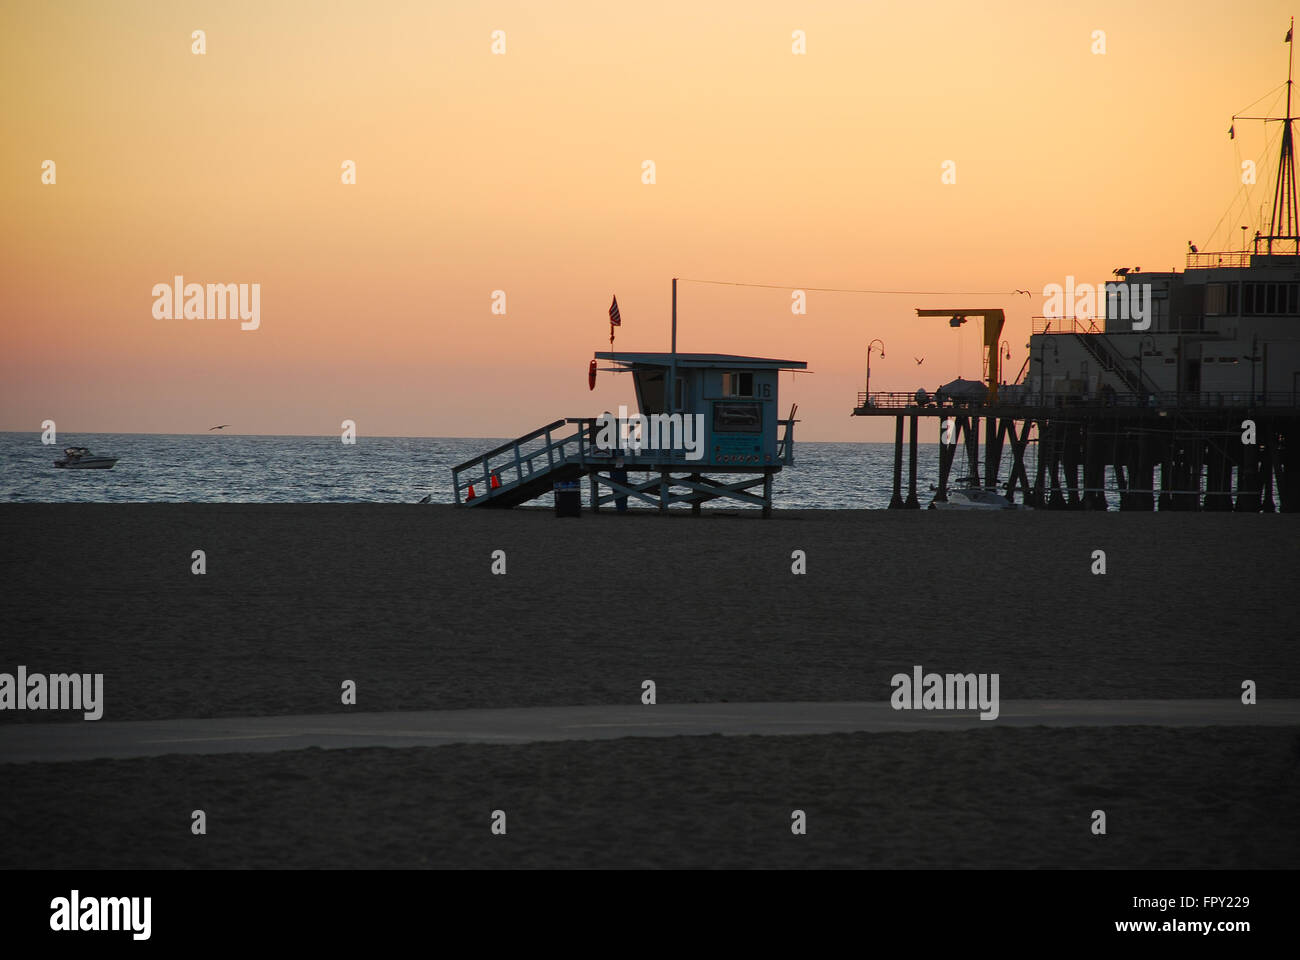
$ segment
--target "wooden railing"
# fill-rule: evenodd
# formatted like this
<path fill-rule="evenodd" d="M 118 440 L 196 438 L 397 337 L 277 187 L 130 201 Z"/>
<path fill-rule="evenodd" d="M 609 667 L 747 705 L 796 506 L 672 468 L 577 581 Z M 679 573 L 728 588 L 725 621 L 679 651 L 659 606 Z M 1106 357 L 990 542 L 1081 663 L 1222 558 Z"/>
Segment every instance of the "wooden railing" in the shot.
<path fill-rule="evenodd" d="M 539 479 L 559 466 L 578 465 L 603 469 L 613 466 L 615 458 L 621 456 L 625 468 L 634 470 L 638 467 L 700 467 L 707 458 L 707 451 L 700 450 L 704 457 L 692 461 L 683 450 L 617 450 L 602 448 L 597 442 L 600 428 L 599 417 L 557 420 L 452 468 L 454 497 L 457 504 L 480 498 L 490 498 L 513 489 L 520 484 Z M 776 421 L 786 429 L 777 442 L 776 463 L 793 465 L 794 427 L 796 419 Z M 756 471 L 772 464 L 754 464 Z M 705 438 L 701 433 L 697 440 L 702 444 Z"/>
<path fill-rule="evenodd" d="M 794 437 L 794 424 L 799 421 L 793 419 L 777 420 L 779 426 L 785 426 L 785 433 L 778 440 L 776 460 L 783 465 L 792 465 L 794 461 L 793 457 Z"/>
<path fill-rule="evenodd" d="M 1046 334 L 1100 334 L 1104 332 L 1097 324 L 1097 319 L 1070 317 L 1031 317 L 1031 331 L 1033 335 Z"/>
<path fill-rule="evenodd" d="M 473 490 L 473 496 L 490 496 L 498 490 L 508 489 L 535 476 L 552 470 L 557 463 L 565 462 L 581 444 L 580 432 L 556 438 L 554 432 L 566 426 L 566 420 L 557 420 L 452 468 L 455 502 L 461 503 L 468 499 L 471 488 L 477 484 L 482 486 Z"/>
<path fill-rule="evenodd" d="M 1134 393 L 1116 391 L 1089 395 L 1057 393 L 1039 393 L 1017 384 L 1015 393 L 1001 386 L 997 405 L 989 405 L 984 401 L 942 397 L 926 392 L 923 403 L 914 392 L 858 392 L 855 412 L 877 410 L 936 409 L 996 406 L 1051 407 L 1113 407 L 1210 410 L 1217 408 L 1232 409 L 1249 409 L 1257 407 L 1300 409 L 1300 390 L 1260 392 L 1203 391 L 1195 393 L 1160 392 Z"/>
<path fill-rule="evenodd" d="M 1220 267 L 1227 267 L 1242 268 L 1250 266 L 1251 252 L 1243 251 L 1223 251 L 1219 252 L 1199 252 L 1186 254 L 1185 267 L 1189 269 L 1202 269 Z"/>

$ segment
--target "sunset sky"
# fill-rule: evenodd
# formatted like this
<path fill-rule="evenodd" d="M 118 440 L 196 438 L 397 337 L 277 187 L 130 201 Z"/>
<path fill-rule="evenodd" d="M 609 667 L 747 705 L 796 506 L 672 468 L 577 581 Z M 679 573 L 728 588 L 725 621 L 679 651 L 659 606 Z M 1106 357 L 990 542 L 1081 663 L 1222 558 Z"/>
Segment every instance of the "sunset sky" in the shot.
<path fill-rule="evenodd" d="M 1009 3 L 715 2 L 22 2 L 0 8 L 5 137 L 0 147 L 4 218 L 0 264 L 0 429 L 38 432 L 47 417 L 63 432 L 199 432 L 223 422 L 236 434 L 331 434 L 349 417 L 360 435 L 514 436 L 561 416 L 589 416 L 631 401 L 631 380 L 602 373 L 592 394 L 585 373 L 594 351 L 609 349 L 606 309 L 616 293 L 624 321 L 614 349 L 668 350 L 671 277 L 777 284 L 777 289 L 681 284 L 678 348 L 806 360 L 811 374 L 782 375 L 781 408 L 798 401 L 801 440 L 877 440 L 892 437 L 892 422 L 850 419 L 870 339 L 884 339 L 886 358 L 872 357 L 872 389 L 910 390 L 980 373 L 979 329 L 914 318 L 914 307 L 1005 306 L 1014 377 L 1046 283 L 1108 280 L 1113 267 L 1180 268 L 1189 238 L 1203 250 L 1236 247 L 1271 199 L 1272 147 L 1281 125 L 1238 122 L 1236 141 L 1226 136 L 1233 113 L 1282 109 L 1289 9 L 1277 2 Z M 238 320 L 154 319 L 152 287 L 180 273 L 188 282 L 261 284 L 261 329 L 241 332 Z M 791 314 L 791 289 L 812 287 L 1006 292 L 996 296 L 881 296 L 809 292 L 806 316 Z M 1259 162 L 1259 183 L 1243 192 L 1241 161 Z M 506 316 L 491 314 L 493 290 L 506 291 Z M 791 53 L 793 31 L 806 32 L 806 55 Z M 356 162 L 356 185 L 341 183 L 343 161 Z M 206 31 L 206 54 L 192 53 L 192 31 Z M 56 161 L 57 183 L 42 184 L 43 161 Z M 1093 30 L 1105 30 L 1106 54 L 1092 54 Z M 506 54 L 492 53 L 492 31 L 505 31 Z M 943 161 L 955 162 L 957 183 L 941 183 Z M 644 160 L 655 162 L 655 184 L 641 182 Z"/>

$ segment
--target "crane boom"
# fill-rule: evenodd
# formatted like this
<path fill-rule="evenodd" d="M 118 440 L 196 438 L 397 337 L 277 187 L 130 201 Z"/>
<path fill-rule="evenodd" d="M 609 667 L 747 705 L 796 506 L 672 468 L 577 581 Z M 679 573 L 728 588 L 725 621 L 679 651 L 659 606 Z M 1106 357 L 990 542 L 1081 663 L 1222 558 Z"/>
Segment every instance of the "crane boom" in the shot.
<path fill-rule="evenodd" d="M 990 403 L 997 403 L 997 385 L 999 377 L 999 341 L 1005 318 L 1004 309 L 929 309 L 917 308 L 917 317 L 948 317 L 951 326 L 958 327 L 969 317 L 976 316 L 983 319 L 984 368 Z"/>

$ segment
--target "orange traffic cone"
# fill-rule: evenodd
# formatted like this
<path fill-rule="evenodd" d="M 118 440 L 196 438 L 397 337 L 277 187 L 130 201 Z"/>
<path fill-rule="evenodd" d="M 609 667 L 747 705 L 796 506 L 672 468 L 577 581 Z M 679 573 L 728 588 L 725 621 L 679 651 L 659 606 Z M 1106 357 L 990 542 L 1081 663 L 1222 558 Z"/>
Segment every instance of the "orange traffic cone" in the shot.
<path fill-rule="evenodd" d="M 490 489 L 498 489 L 501 485 L 499 475 L 495 474 L 491 475 L 490 485 Z"/>
<path fill-rule="evenodd" d="M 473 484 L 470 484 L 468 490 L 467 501 L 475 499 L 476 495 Z"/>

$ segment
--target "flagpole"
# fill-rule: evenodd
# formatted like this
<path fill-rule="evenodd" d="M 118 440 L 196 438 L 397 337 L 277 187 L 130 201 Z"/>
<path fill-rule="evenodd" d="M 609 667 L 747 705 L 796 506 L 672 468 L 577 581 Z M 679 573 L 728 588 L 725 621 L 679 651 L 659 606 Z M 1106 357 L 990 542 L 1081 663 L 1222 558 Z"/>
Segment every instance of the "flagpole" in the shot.
<path fill-rule="evenodd" d="M 665 407 L 669 414 L 676 413 L 675 404 L 676 363 L 677 343 L 677 278 L 672 278 L 672 321 L 669 393 Z"/>

